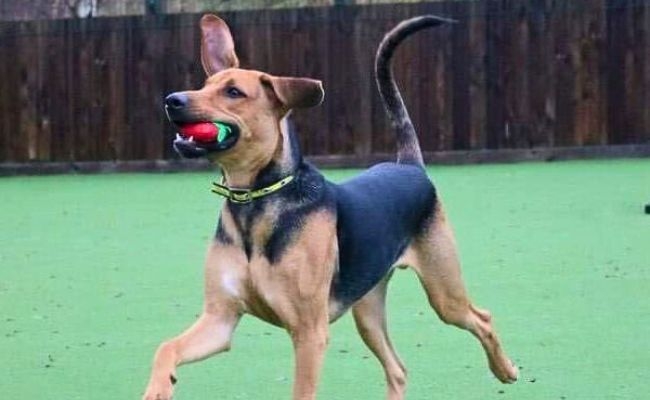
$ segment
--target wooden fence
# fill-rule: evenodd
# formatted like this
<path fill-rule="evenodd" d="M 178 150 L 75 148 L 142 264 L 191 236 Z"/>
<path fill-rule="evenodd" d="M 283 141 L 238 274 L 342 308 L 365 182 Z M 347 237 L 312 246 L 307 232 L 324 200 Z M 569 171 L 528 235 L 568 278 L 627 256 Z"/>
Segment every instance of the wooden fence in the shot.
<path fill-rule="evenodd" d="M 375 49 L 383 34 L 403 18 L 430 12 L 455 18 L 459 23 L 417 34 L 396 53 L 395 70 L 425 151 L 548 148 L 650 143 L 650 0 L 485 0 L 240 12 L 221 14 L 231 26 L 242 65 L 280 75 L 298 75 L 323 79 L 327 98 L 321 107 L 295 113 L 304 153 L 312 155 L 349 156 L 362 161 L 393 150 L 394 142 L 375 88 L 372 67 Z M 0 162 L 46 161 L 51 162 L 174 159 L 171 143 L 174 132 L 163 116 L 162 99 L 168 92 L 200 87 L 205 77 L 198 62 L 199 36 L 197 25 L 200 15 L 167 15 L 159 16 L 0 23 Z"/>

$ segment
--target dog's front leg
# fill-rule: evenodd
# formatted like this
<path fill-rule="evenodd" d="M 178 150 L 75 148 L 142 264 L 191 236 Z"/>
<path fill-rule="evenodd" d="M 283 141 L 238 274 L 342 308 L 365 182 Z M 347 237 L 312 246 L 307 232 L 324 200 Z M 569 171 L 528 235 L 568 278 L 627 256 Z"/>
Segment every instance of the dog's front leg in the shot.
<path fill-rule="evenodd" d="M 155 355 L 150 380 L 143 399 L 148 400 L 168 400 L 172 398 L 173 388 L 176 378 L 176 367 L 183 364 L 200 360 L 229 349 L 232 333 L 240 318 L 239 314 L 234 310 L 204 312 L 193 326 L 179 336 L 160 345 Z"/>
<path fill-rule="evenodd" d="M 323 321 L 319 321 L 313 326 L 308 326 L 300 327 L 291 333 L 292 340 L 295 354 L 295 368 L 293 400 L 312 400 L 316 398 L 317 385 L 328 341 L 328 324 L 327 315 L 324 315 Z"/>
<path fill-rule="evenodd" d="M 155 355 L 150 380 L 143 399 L 148 400 L 166 400 L 171 399 L 176 378 L 175 372 L 177 366 L 206 358 L 229 349 L 232 335 L 242 313 L 237 296 L 239 292 L 242 266 L 246 262 L 245 254 L 233 247 L 216 241 L 209 247 L 205 267 L 205 297 L 203 313 L 195 323 L 183 333 L 175 338 L 165 342 L 160 345 Z"/>
<path fill-rule="evenodd" d="M 314 213 L 304 220 L 302 230 L 293 246 L 285 251 L 281 262 L 269 268 L 261 269 L 268 274 L 263 276 L 267 292 L 274 294 L 272 306 L 291 335 L 295 357 L 295 366 L 293 396 L 293 400 L 315 400 L 317 387 L 328 341 L 330 288 L 337 262 L 338 246 L 336 239 L 336 231 L 335 216 L 327 211 Z"/>

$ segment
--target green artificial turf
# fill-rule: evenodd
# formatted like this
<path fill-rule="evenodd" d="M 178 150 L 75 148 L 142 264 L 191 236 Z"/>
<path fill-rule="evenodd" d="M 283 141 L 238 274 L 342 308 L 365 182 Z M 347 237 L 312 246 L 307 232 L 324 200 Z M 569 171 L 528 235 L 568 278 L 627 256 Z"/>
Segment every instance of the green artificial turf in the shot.
<path fill-rule="evenodd" d="M 501 386 L 489 373 L 480 346 L 470 334 L 442 324 L 428 307 L 412 271 L 397 272 L 389 290 L 389 328 L 396 346 L 409 369 L 408 399 L 496 399 L 645 399 L 650 391 L 650 215 L 643 215 L 642 206 L 650 201 L 650 160 L 599 161 L 429 168 L 456 229 L 468 290 L 477 304 L 492 310 L 504 347 L 522 369 L 518 384 Z M 158 343 L 188 327 L 202 307 L 202 263 L 207 243 L 214 231 L 221 199 L 209 193 L 210 173 L 186 174 L 131 174 L 2 178 L 0 182 L 0 397 L 4 399 L 107 400 L 139 398 L 147 381 L 151 357 Z M 290 398 L 293 359 L 286 333 L 247 316 L 237 330 L 231 352 L 180 369 L 176 400 Z M 377 362 L 361 342 L 348 315 L 333 326 L 319 394 L 320 399 L 382 399 L 384 394 L 383 375 Z M 337 181 L 352 175 L 354 171 L 327 171 L 328 176 Z"/>

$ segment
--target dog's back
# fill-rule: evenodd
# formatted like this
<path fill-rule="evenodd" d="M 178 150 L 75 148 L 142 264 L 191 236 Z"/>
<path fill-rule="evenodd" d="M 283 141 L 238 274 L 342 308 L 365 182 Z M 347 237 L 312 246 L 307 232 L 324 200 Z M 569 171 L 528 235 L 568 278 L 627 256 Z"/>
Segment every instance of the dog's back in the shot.
<path fill-rule="evenodd" d="M 344 307 L 352 304 L 377 284 L 397 261 L 411 240 L 423 227 L 426 221 L 433 216 L 436 200 L 436 193 L 424 170 L 417 166 L 392 163 L 383 163 L 373 167 L 347 182 L 332 188 L 336 194 L 337 214 L 337 233 L 339 245 L 339 269 L 332 286 L 332 296 Z"/>

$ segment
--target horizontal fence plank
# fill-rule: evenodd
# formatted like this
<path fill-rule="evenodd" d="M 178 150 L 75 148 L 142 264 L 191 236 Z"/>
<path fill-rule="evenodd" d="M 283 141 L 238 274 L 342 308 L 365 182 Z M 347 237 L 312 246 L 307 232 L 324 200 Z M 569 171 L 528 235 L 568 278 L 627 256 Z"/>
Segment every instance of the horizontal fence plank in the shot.
<path fill-rule="evenodd" d="M 242 65 L 279 75 L 306 76 L 324 80 L 326 98 L 321 107 L 297 111 L 294 116 L 302 149 L 308 156 L 364 160 L 394 152 L 394 141 L 373 78 L 374 52 L 384 33 L 402 19 L 428 12 L 457 19 L 458 23 L 418 33 L 403 44 L 393 59 L 395 73 L 425 153 L 517 149 L 533 153 L 561 147 L 650 144 L 650 0 L 577 0 L 564 3 L 552 0 L 496 0 L 492 1 L 456 1 L 230 12 L 221 15 L 231 26 Z M 78 162 L 176 159 L 171 144 L 175 129 L 166 122 L 161 100 L 172 91 L 200 88 L 205 77 L 199 62 L 198 14 L 167 15 L 0 23 L 0 162 Z"/>

